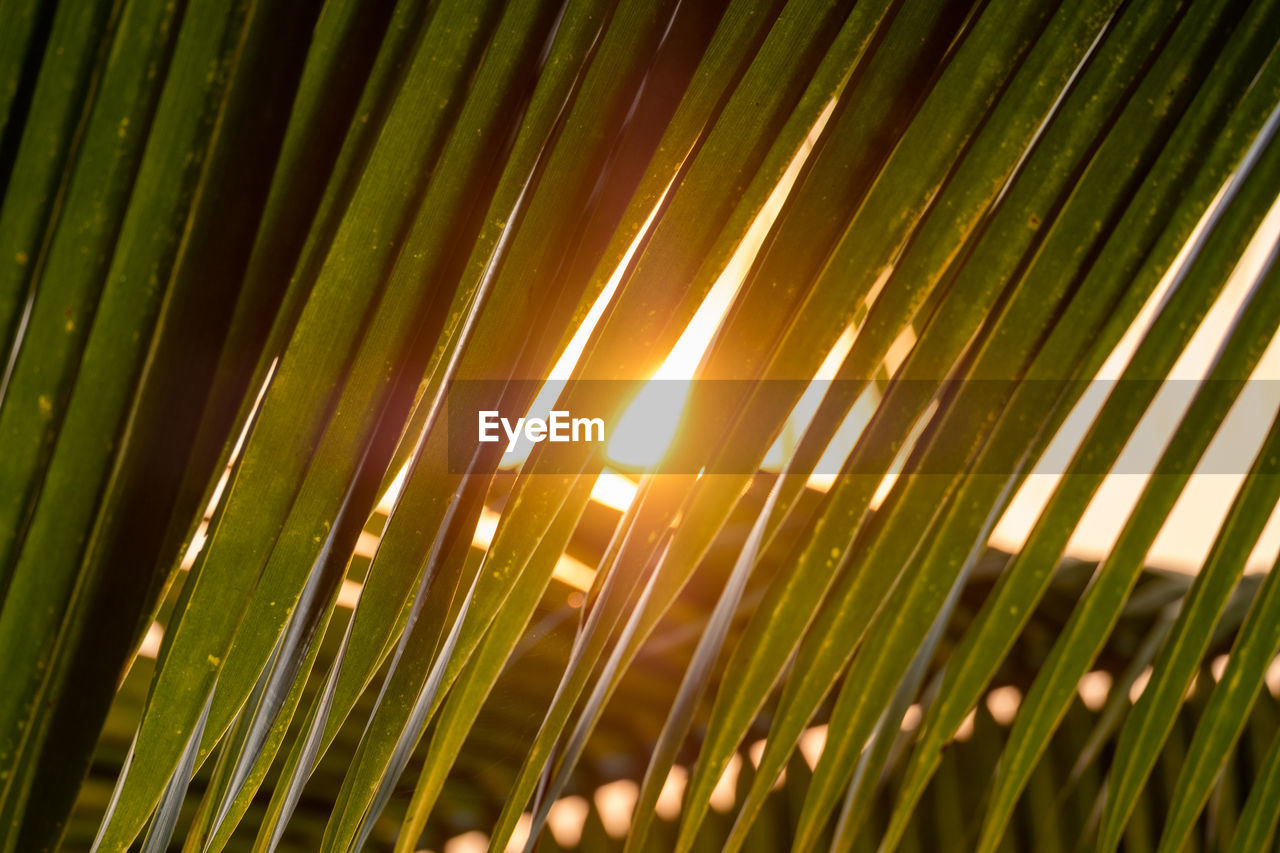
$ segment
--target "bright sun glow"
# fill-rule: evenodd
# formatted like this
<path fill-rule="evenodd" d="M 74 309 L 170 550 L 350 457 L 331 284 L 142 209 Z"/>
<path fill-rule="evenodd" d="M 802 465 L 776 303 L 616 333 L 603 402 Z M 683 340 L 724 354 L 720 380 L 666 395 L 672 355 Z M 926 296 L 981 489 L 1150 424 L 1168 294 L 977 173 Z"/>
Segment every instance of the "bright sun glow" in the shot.
<path fill-rule="evenodd" d="M 628 468 L 649 469 L 657 467 L 674 439 L 690 390 L 689 384 L 729 309 L 798 175 L 834 108 L 834 100 L 826 106 L 753 221 L 725 268 L 715 282 L 669 354 L 614 427 L 606 452 L 611 461 Z"/>
<path fill-rule="evenodd" d="M 525 416 L 547 418 L 571 375 L 591 335 L 613 297 L 634 255 L 648 232 L 670 189 L 669 183 L 652 210 L 626 250 L 621 260 L 608 279 L 541 387 Z M 532 451 L 532 443 L 523 442 L 511 451 L 504 454 L 500 464 L 500 468 L 514 468 L 523 463 Z"/>

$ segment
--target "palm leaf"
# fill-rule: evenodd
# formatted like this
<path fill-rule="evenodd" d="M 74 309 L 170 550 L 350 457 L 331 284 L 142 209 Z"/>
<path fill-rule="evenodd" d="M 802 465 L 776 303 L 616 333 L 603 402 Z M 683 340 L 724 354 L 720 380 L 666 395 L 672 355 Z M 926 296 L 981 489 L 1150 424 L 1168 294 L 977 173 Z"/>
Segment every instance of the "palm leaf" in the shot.
<path fill-rule="evenodd" d="M 1276 400 L 1259 398 L 1274 370 L 1280 82 L 1276 0 L 712 0 L 505 0 L 360 3 L 349 0 L 0 0 L 0 344 L 0 674 L 0 849 L 560 849 L 592 850 L 1259 849 L 1272 842 L 1279 773 L 1274 686 L 1280 580 L 1250 570 L 1274 557 Z M 636 417 L 649 437 L 674 430 L 638 465 L 611 442 L 536 443 L 526 455 L 475 440 L 476 412 L 522 415 L 541 405 L 601 417 L 613 442 Z M 1186 576 L 1162 570 L 1159 547 L 1210 472 L 1234 475 L 1227 492 L 1198 507 L 1207 553 Z M 1145 487 L 1118 509 L 1119 536 L 1087 561 L 1075 554 L 1096 505 L 1141 450 Z M 1149 427 L 1176 386 L 1191 388 L 1160 439 Z M 1044 505 L 1023 515 L 1040 472 L 1060 474 Z"/>

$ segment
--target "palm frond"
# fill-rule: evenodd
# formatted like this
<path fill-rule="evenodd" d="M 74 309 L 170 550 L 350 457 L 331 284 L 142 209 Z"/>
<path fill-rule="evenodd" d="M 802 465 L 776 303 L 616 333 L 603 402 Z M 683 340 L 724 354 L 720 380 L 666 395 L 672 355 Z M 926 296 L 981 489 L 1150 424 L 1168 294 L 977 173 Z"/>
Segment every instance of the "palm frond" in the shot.
<path fill-rule="evenodd" d="M 1280 314 L 1280 50 L 1277 0 L 444 0 L 365 3 L 348 0 L 0 0 L 0 345 L 0 851 L 293 849 L 868 850 L 1264 849 L 1272 843 L 1280 784 L 1280 620 L 1274 525 L 1280 419 L 1271 387 Z M 474 434 L 477 412 L 537 416 L 542 407 L 599 417 L 610 441 L 541 442 L 513 453 Z M 1159 547 L 1210 475 L 1230 475 L 1226 492 L 1196 505 L 1206 552 L 1181 573 L 1160 566 Z M 1083 557 L 1078 543 L 1118 479 L 1140 473 L 1142 485 L 1114 513 L 1115 540 Z M 656 448 L 632 462 L 616 444 L 635 423 Z"/>

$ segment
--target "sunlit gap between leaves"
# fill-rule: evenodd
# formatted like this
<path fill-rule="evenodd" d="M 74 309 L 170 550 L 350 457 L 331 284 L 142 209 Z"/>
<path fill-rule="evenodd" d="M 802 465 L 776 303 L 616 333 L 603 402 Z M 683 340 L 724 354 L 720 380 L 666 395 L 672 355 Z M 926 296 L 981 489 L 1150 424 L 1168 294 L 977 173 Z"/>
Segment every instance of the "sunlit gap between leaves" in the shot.
<path fill-rule="evenodd" d="M 607 446 L 607 457 L 619 467 L 604 469 L 593 485 L 591 500 L 622 513 L 630 506 L 637 489 L 635 471 L 656 468 L 674 438 L 687 394 L 687 384 L 668 381 L 691 379 L 718 330 L 797 177 L 835 107 L 833 99 L 818 118 L 722 272 L 667 357 L 624 414 Z M 653 208 L 565 348 L 529 408 L 528 415 L 547 416 L 573 372 L 593 332 L 611 302 L 629 266 L 662 207 L 670 184 Z M 778 470 L 785 451 L 791 450 L 821 398 L 820 380 L 831 378 L 854 338 L 850 328 L 833 349 L 766 460 L 766 470 Z M 191 568 L 204 544 L 210 520 L 224 490 L 275 367 L 273 361 L 200 524 L 180 562 L 183 571 Z M 374 509 L 373 522 L 358 536 L 354 556 L 371 560 L 378 546 L 380 530 L 402 491 L 408 468 L 407 462 L 397 473 Z M 596 570 L 566 553 L 560 556 L 552 577 L 570 588 L 569 604 L 577 606 L 593 581 Z M 662 407 L 657 430 L 652 417 L 645 418 L 644 429 L 637 429 L 638 413 L 653 406 L 651 397 L 657 389 L 683 384 L 686 394 Z M 473 547 L 487 551 L 501 515 L 485 506 L 481 512 L 472 541 Z M 158 621 L 150 626 L 139 651 L 141 657 L 155 658 L 163 636 L 163 626 Z M 337 606 L 354 610 L 363 585 L 347 577 L 339 589 Z M 522 442 L 499 463 L 502 470 L 515 470 L 526 461 L 532 446 Z M 873 403 L 854 409 L 864 423 L 874 409 Z M 813 484 L 825 490 L 830 481 L 816 476 Z M 843 429 L 833 446 L 849 431 Z"/>
<path fill-rule="evenodd" d="M 674 440 L 689 391 L 688 383 L 715 337 L 816 136 L 815 132 L 794 160 L 729 263 L 665 360 L 627 409 L 607 445 L 607 457 L 617 467 L 599 476 L 591 498 L 624 512 L 635 495 L 636 482 L 624 473 L 655 469 Z M 1194 390 L 1194 382 L 1204 377 L 1269 249 L 1280 234 L 1279 204 L 1261 228 L 1227 287 L 1187 348 L 1130 444 L 1134 453 L 1158 454 L 1170 436 Z M 1244 474 L 1195 474 L 1150 555 L 1159 566 L 1196 571 Z M 590 803 L 581 796 L 566 796 L 551 806 L 546 826 L 559 845 L 577 845 L 592 804 L 609 836 L 624 838 L 639 791 L 634 780 L 621 779 L 597 788 Z M 1068 555 L 1098 560 L 1110 548 L 1147 478 L 1139 474 L 1111 474 L 1071 540 Z M 783 427 L 761 467 L 767 472 L 779 472 L 816 412 L 824 393 L 856 338 L 856 326 L 850 326 L 836 341 Z M 556 365 L 528 414 L 547 416 L 652 220 L 652 214 Z M 1007 511 L 989 543 L 1013 552 L 1021 547 L 1060 474 L 1034 473 Z M 879 390 L 872 384 L 847 415 L 808 480 L 808 488 L 824 493 L 834 483 L 834 472 L 851 451 L 879 401 Z M 1243 441 L 1250 453 L 1259 446 L 1278 401 L 1274 394 L 1264 399 L 1244 397 L 1232 411 L 1213 444 Z M 1098 374 L 1100 380 L 1118 378 L 1167 293 L 1184 251 Z M 1045 457 L 1070 458 L 1106 398 L 1104 384 L 1078 404 Z M 1114 685 L 1107 671 L 1088 672 L 1078 687 L 1082 702 L 1099 711 L 1117 688 L 1135 702 L 1150 673 L 1140 673 L 1131 683 Z M 983 708 L 1000 727 L 1011 725 L 1023 697 L 1016 687 L 1004 685 L 989 692 Z M 665 781 L 655 810 L 664 821 L 677 819 L 688 770 L 676 764 Z M 732 810 L 743 757 L 735 752 L 710 796 L 712 808 L 723 813 Z M 1253 551 L 1250 567 L 1268 566 L 1280 547 L 1279 512 Z M 872 508 L 880 506 L 894 482 L 909 449 L 933 413 L 931 408 L 920 420 L 872 500 Z M 917 337 L 908 326 L 887 352 L 881 375 L 891 377 L 908 355 Z M 797 746 L 807 764 L 814 768 L 826 741 L 826 725 L 807 728 Z M 589 585 L 595 571 L 565 554 L 555 573 L 565 583 Z M 488 849 L 488 837 L 473 831 L 446 841 L 442 853 L 466 853 Z M 1280 341 L 1269 347 L 1252 379 L 1280 379 Z M 486 510 L 477 529 L 476 544 L 489 544 L 499 516 Z M 530 816 L 524 814 L 507 850 L 523 850 L 530 830 Z M 899 723 L 904 732 L 917 728 L 923 715 L 919 705 L 911 705 Z M 504 467 L 515 468 L 527 460 L 531 446 L 524 443 L 504 459 Z M 1272 695 L 1280 695 L 1280 664 L 1273 663 L 1265 678 Z M 976 710 L 967 714 L 954 739 L 968 740 L 975 726 Z M 745 750 L 752 763 L 759 763 L 766 741 L 758 739 Z M 1219 678 L 1226 659 L 1214 662 Z M 1201 468 L 1212 464 L 1212 446 Z"/>
<path fill-rule="evenodd" d="M 610 466 L 593 483 L 592 501 L 621 513 L 635 500 L 638 476 L 657 467 L 674 441 L 692 380 L 713 341 L 835 104 L 821 115 L 675 345 L 623 414 L 605 446 Z M 1147 557 L 1154 566 L 1195 572 L 1204 558 L 1244 473 L 1206 473 L 1225 442 L 1256 450 L 1280 402 L 1280 382 L 1259 382 L 1256 394 L 1245 393 L 1230 413 Z M 1125 454 L 1159 454 L 1194 392 L 1194 381 L 1204 377 L 1269 250 L 1280 238 L 1280 201 L 1264 221 L 1228 285 L 1175 366 L 1170 378 L 1126 447 Z M 1020 549 L 1060 476 L 1061 460 L 1071 457 L 1106 398 L 1107 385 L 1100 383 L 1083 397 L 1058 432 L 1042 461 L 1020 489 L 993 532 L 989 544 L 1008 551 Z M 1148 476 L 1112 473 L 1107 478 L 1069 542 L 1068 556 L 1099 560 L 1110 549 Z M 663 204 L 660 199 L 557 361 L 529 409 L 529 416 L 547 416 L 572 373 Z M 854 323 L 835 342 L 791 413 L 761 466 L 766 473 L 780 472 L 815 414 L 828 385 L 857 338 Z M 881 393 L 874 382 L 859 398 L 833 436 L 806 484 L 811 490 L 826 493 L 879 403 Z M 1118 377 L 1161 305 L 1185 255 L 1185 249 L 1097 375 L 1103 381 Z M 639 790 L 633 780 L 620 780 L 595 790 L 592 800 L 608 834 L 623 836 Z M 590 806 L 583 797 L 571 796 L 556 802 L 548 818 L 548 830 L 565 847 L 576 843 Z M 392 481 L 353 550 L 356 558 L 371 559 L 378 545 L 379 532 L 404 485 L 407 465 Z M 596 568 L 564 553 L 552 574 L 568 590 L 567 603 L 577 607 L 594 580 Z M 1113 689 L 1124 689 L 1133 700 L 1146 683 L 1141 674 L 1129 685 L 1113 685 L 1108 672 L 1087 673 L 1078 687 L 1083 703 L 1101 709 Z M 203 546 L 208 525 L 247 433 L 246 425 L 180 566 L 189 570 Z M 676 765 L 666 779 L 657 807 L 660 818 L 677 817 L 688 770 Z M 1280 549 L 1280 514 L 1274 514 L 1249 560 L 1250 571 L 1268 567 Z M 986 697 L 986 710 L 998 724 L 1008 725 L 1022 699 L 1017 689 L 1003 686 Z M 715 788 L 711 805 L 719 811 L 731 810 L 743 757 L 735 754 Z M 915 345 L 917 330 L 907 326 L 889 349 L 877 376 L 891 378 Z M 892 488 L 907 453 L 932 414 L 932 408 L 919 420 L 871 502 L 877 509 Z M 483 508 L 471 541 L 474 548 L 488 549 L 501 516 L 495 510 Z M 798 745 L 806 763 L 814 767 L 823 747 L 827 728 L 820 724 L 807 730 Z M 1273 341 L 1251 379 L 1280 380 L 1280 341 Z M 475 831 L 446 842 L 443 853 L 486 849 L 488 839 Z M 362 584 L 348 577 L 339 591 L 337 606 L 350 610 L 358 604 Z M 531 447 L 524 441 L 502 459 L 501 468 L 514 471 L 527 460 Z M 153 622 L 138 655 L 155 658 L 164 628 Z M 523 816 L 510 848 L 521 849 L 529 830 L 529 815 Z M 921 710 L 913 704 L 900 722 L 905 731 L 919 724 Z M 1266 678 L 1272 694 L 1280 694 L 1280 667 L 1273 663 Z M 955 734 L 962 741 L 973 731 L 973 711 Z M 755 762 L 763 752 L 764 741 L 756 741 L 745 753 Z M 269 371 L 255 402 L 255 410 L 271 377 Z M 865 299 L 868 309 L 878 295 L 878 286 Z M 1215 660 L 1215 674 L 1226 664 Z"/>
<path fill-rule="evenodd" d="M 833 108 L 834 102 L 820 116 L 675 345 L 626 410 L 609 437 L 605 456 L 611 463 L 593 483 L 592 501 L 623 513 L 634 499 L 639 474 L 657 467 L 674 440 L 689 390 L 688 380 L 695 376 Z M 1150 564 L 1194 573 L 1202 562 L 1244 473 L 1206 473 L 1228 444 L 1238 459 L 1241 444 L 1256 450 L 1280 401 L 1280 382 L 1253 382 L 1232 410 L 1149 553 Z M 1195 382 L 1205 375 L 1270 247 L 1280 238 L 1280 201 L 1263 222 L 1233 276 L 1176 365 L 1167 384 L 1128 443 L 1119 469 L 1135 454 L 1153 456 L 1166 444 L 1194 390 Z M 1100 381 L 1081 399 L 995 527 L 989 544 L 1013 552 L 1021 547 L 1061 475 L 1055 472 L 1077 447 L 1106 398 L 1107 384 Z M 1147 478 L 1141 474 L 1112 474 L 1108 476 L 1068 544 L 1067 556 L 1096 560 L 1107 554 Z M 555 364 L 529 409 L 529 416 L 544 416 L 552 409 L 661 208 L 660 198 Z M 814 416 L 828 386 L 857 337 L 854 323 L 835 341 L 761 464 L 767 474 L 780 471 Z M 807 479 L 808 489 L 826 493 L 879 403 L 880 389 L 872 382 L 850 410 Z M 1098 373 L 1099 381 L 1118 378 L 1161 305 L 1186 253 L 1186 247 Z M 563 553 L 552 576 L 570 589 L 569 603 L 577 605 L 594 578 L 595 568 Z M 246 435 L 242 434 L 180 565 L 190 568 L 204 543 L 207 527 Z M 1267 569 L 1280 549 L 1280 514 L 1276 512 L 1249 558 L 1249 571 Z M 891 378 L 914 346 L 917 331 L 908 325 L 888 350 L 878 375 Z M 885 499 L 914 441 L 932 414 L 932 409 L 921 418 L 870 502 L 874 510 Z M 473 547 L 487 549 L 501 516 L 485 507 L 473 535 Z M 1280 380 L 1280 345 L 1273 341 L 1251 379 Z M 403 487 L 406 469 L 399 470 L 375 509 L 374 520 L 384 522 Z M 360 535 L 353 553 L 370 560 L 379 540 L 380 523 L 369 525 Z M 337 605 L 351 610 L 358 602 L 361 584 L 347 578 L 340 589 Z M 527 460 L 532 445 L 523 441 L 500 462 L 504 470 L 515 470 Z M 151 627 L 139 653 L 154 657 L 163 631 L 157 623 Z M 270 370 L 254 404 L 258 405 L 270 379 Z M 879 294 L 877 287 L 865 299 L 868 308 Z"/>

